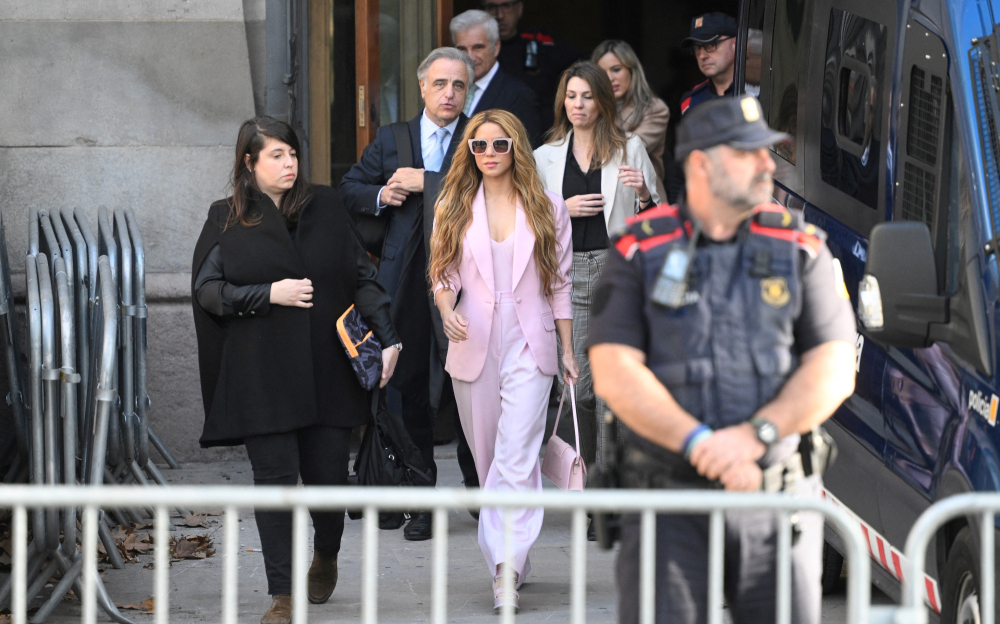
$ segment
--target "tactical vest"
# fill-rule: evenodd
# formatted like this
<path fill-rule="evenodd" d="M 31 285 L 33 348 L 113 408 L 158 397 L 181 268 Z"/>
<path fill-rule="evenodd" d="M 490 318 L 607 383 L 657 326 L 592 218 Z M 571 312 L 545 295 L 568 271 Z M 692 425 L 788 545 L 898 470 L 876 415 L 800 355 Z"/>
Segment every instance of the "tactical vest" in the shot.
<path fill-rule="evenodd" d="M 803 221 L 800 215 L 773 204 L 758 207 L 751 218 L 740 227 L 733 241 L 715 243 L 702 236 L 690 265 L 687 296 L 682 307 L 669 310 L 649 298 L 667 254 L 677 246 L 686 249 L 693 229 L 674 206 L 662 206 L 628 219 L 626 230 L 615 243 L 618 250 L 642 271 L 647 295 L 644 312 L 648 328 L 647 365 L 685 411 L 715 430 L 749 420 L 759 408 L 774 398 L 798 364 L 794 341 L 794 323 L 803 308 L 801 270 L 805 254 L 816 255 L 822 246 L 824 233 Z M 787 440 L 788 454 L 792 453 L 797 440 Z M 650 451 L 651 442 L 639 443 Z M 637 436 L 626 434 L 626 441 Z"/>

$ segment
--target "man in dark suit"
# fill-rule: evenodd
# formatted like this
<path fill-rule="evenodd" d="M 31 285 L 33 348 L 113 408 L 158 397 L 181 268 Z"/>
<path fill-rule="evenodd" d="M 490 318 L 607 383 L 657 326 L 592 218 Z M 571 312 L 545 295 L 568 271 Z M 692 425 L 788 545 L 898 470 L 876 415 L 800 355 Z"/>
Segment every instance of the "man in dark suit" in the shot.
<path fill-rule="evenodd" d="M 426 274 L 434 206 L 440 187 L 462 135 L 467 118 L 462 114 L 468 86 L 474 79 L 473 62 L 456 48 L 437 48 L 418 66 L 418 78 L 425 109 L 404 128 L 379 127 L 374 142 L 365 149 L 360 160 L 343 178 L 339 188 L 348 209 L 362 214 L 385 216 L 388 226 L 381 254 L 377 280 L 392 297 L 392 319 L 403 345 L 388 395 L 390 409 L 400 412 L 407 430 L 436 479 L 436 466 L 433 458 L 434 442 L 430 390 L 431 351 L 434 347 L 435 333 Z M 403 535 L 410 540 L 428 540 L 432 534 L 431 513 L 413 513 Z M 410 154 L 400 153 L 396 132 L 401 132 L 403 140 L 410 144 Z"/>
<path fill-rule="evenodd" d="M 488 13 L 478 10 L 469 10 L 451 19 L 450 28 L 454 45 L 473 59 L 475 70 L 475 81 L 469 91 L 464 111 L 469 117 L 484 110 L 501 109 L 514 114 L 524 125 L 532 142 L 532 148 L 541 145 L 543 132 L 536 94 L 525 83 L 505 73 L 498 62 L 501 46 L 497 21 Z"/>

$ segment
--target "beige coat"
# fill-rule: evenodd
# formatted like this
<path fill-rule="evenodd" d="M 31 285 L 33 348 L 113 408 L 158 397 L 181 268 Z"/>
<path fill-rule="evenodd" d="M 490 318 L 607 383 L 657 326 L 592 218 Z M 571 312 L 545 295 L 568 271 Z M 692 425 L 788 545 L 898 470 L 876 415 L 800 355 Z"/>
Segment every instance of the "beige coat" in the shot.
<path fill-rule="evenodd" d="M 618 178 L 618 167 L 623 164 L 621 158 L 616 158 L 601 169 L 601 190 L 605 199 L 604 214 L 608 233 L 612 234 L 624 228 L 626 218 L 635 215 L 639 208 L 639 199 L 635 189 L 621 184 Z M 538 171 L 547 190 L 562 196 L 563 182 L 571 130 L 566 140 L 553 144 L 545 144 L 534 151 Z M 653 205 L 659 204 L 665 196 L 659 194 L 660 185 L 657 175 L 641 140 L 630 133 L 626 145 L 626 161 L 630 166 L 637 167 L 642 170 L 653 200 Z"/>
<path fill-rule="evenodd" d="M 663 100 L 654 97 L 638 125 L 633 128 L 627 128 L 623 126 L 624 121 L 631 117 L 633 107 L 623 107 L 619 112 L 617 123 L 622 129 L 639 137 L 644 145 L 658 177 L 657 190 L 662 200 L 666 201 L 664 178 L 663 154 L 665 149 L 666 133 L 670 117 L 670 109 Z"/>

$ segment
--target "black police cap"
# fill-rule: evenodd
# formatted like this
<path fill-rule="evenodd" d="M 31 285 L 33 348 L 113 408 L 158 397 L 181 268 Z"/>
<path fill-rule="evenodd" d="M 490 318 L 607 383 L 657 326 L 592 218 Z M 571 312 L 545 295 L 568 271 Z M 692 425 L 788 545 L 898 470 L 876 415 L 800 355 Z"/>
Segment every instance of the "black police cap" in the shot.
<path fill-rule="evenodd" d="M 682 119 L 677 129 L 675 152 L 675 159 L 682 162 L 693 150 L 704 150 L 723 144 L 742 150 L 754 150 L 790 140 L 790 135 L 770 129 L 763 117 L 763 112 L 758 100 L 749 94 L 738 98 L 724 97 L 702 103 L 691 109 Z"/>
<path fill-rule="evenodd" d="M 692 18 L 690 36 L 683 40 L 682 47 L 688 47 L 696 43 L 708 43 L 721 37 L 735 37 L 737 33 L 737 24 L 736 19 L 722 12 L 712 12 Z"/>

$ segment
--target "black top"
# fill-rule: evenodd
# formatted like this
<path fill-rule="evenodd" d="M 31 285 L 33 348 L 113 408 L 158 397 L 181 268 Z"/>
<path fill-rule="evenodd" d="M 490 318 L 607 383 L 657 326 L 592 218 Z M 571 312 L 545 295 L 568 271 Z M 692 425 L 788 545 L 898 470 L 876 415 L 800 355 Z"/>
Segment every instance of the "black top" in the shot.
<path fill-rule="evenodd" d="M 642 270 L 637 262 L 627 260 L 619 251 L 609 253 L 594 299 L 589 328 L 588 347 L 599 344 L 610 343 L 626 345 L 646 352 L 651 338 L 645 314 L 646 295 Z M 840 340 L 853 342 L 855 337 L 855 321 L 850 306 L 844 306 L 833 265 L 834 259 L 825 243 L 816 255 L 808 258 L 801 267 L 802 293 L 801 313 L 794 323 L 795 347 L 800 354 L 829 341 Z M 737 239 L 714 244 L 702 236 L 699 245 L 737 245 Z"/>
<path fill-rule="evenodd" d="M 573 252 L 581 252 L 607 249 L 609 241 L 605 219 L 603 211 L 588 217 L 571 217 Z M 572 134 L 569 139 L 562 191 L 563 197 L 567 199 L 580 195 L 601 193 L 601 169 L 590 168 L 585 174 L 581 169 L 573 153 L 573 139 Z"/>

